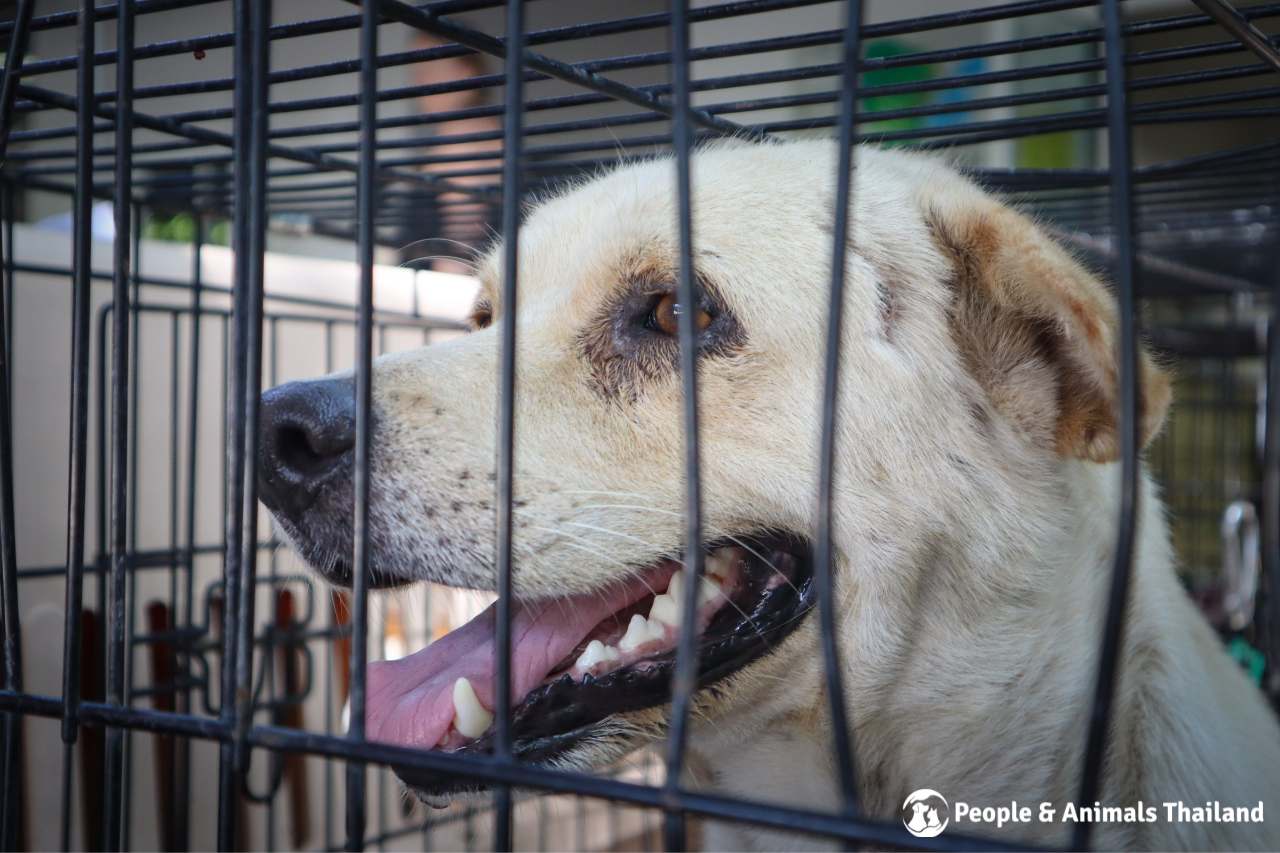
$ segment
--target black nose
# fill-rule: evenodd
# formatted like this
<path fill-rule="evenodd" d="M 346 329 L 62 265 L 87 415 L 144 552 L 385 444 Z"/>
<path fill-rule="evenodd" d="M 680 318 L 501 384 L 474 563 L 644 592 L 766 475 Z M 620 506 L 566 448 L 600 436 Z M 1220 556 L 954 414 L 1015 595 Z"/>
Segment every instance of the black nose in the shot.
<path fill-rule="evenodd" d="M 350 376 L 288 383 L 269 390 L 263 394 L 260 407 L 259 488 L 261 499 L 272 510 L 294 517 L 309 508 L 325 485 L 346 475 L 349 468 L 355 437 L 354 383 Z"/>

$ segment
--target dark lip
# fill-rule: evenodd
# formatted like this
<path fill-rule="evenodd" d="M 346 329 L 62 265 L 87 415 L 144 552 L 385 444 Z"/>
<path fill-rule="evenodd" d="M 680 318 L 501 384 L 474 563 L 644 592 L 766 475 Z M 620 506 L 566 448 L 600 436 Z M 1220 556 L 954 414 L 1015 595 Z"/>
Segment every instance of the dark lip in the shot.
<path fill-rule="evenodd" d="M 280 483 L 265 474 L 259 484 L 259 498 L 309 566 L 329 583 L 346 588 L 353 587 L 354 577 L 352 559 L 353 544 L 351 507 L 354 499 L 351 471 L 354 461 L 354 451 L 348 451 L 342 455 L 338 464 L 318 483 L 311 486 L 304 503 L 291 506 L 282 503 L 279 496 L 282 490 L 299 489 L 300 485 L 289 482 Z M 371 543 L 368 588 L 382 590 L 403 587 L 416 583 L 420 578 L 399 576 L 378 567 L 378 551 L 376 538 Z"/>
<path fill-rule="evenodd" d="M 321 544 L 323 537 L 316 536 L 290 517 L 277 512 L 269 505 L 276 522 L 286 534 L 310 568 L 333 585 L 350 589 L 354 580 L 351 560 L 343 555 L 351 553 L 351 541 L 347 539 L 344 547 L 330 549 Z M 368 573 L 368 586 L 372 589 L 382 590 L 406 587 L 415 583 L 418 579 L 390 575 L 371 564 Z"/>
<path fill-rule="evenodd" d="M 338 558 L 329 562 L 329 568 L 322 572 L 323 576 L 332 584 L 346 588 L 352 588 L 354 577 L 350 561 Z M 417 580 L 389 575 L 371 566 L 368 575 L 368 588 L 378 590 L 386 590 L 407 587 L 413 585 Z"/>
<path fill-rule="evenodd" d="M 512 756 L 520 762 L 546 764 L 567 756 L 576 746 L 592 738 L 600 724 L 612 716 L 667 705 L 675 662 L 674 650 L 611 673 L 577 682 L 566 674 L 534 690 L 511 712 Z M 707 687 L 769 653 L 801 623 L 815 603 L 811 553 L 805 541 L 791 534 L 759 534 L 742 540 L 764 555 L 781 549 L 797 558 L 791 583 L 765 589 L 766 574 L 762 568 L 744 596 L 735 597 L 754 601 L 746 617 L 727 606 L 711 621 L 699 646 L 699 688 Z M 440 798 L 485 790 L 484 786 L 425 770 L 401 766 L 392 768 L 406 785 L 427 798 Z M 490 755 L 493 751 L 493 732 L 489 732 L 453 752 L 460 755 Z M 734 542 L 724 540 L 708 544 L 708 551 Z M 757 567 L 761 559 L 752 556 L 752 567 Z"/>

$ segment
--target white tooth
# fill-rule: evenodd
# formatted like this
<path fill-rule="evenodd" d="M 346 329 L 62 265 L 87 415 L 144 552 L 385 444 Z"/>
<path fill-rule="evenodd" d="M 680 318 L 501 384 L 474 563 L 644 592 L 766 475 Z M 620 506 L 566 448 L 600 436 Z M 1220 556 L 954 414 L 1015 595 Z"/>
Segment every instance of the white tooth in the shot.
<path fill-rule="evenodd" d="M 674 627 L 678 627 L 680 623 L 680 615 L 682 611 L 682 605 L 678 589 L 673 593 L 670 588 L 667 593 L 655 597 L 648 618 L 650 622 L 657 622 Z"/>
<path fill-rule="evenodd" d="M 644 616 L 637 613 L 633 615 L 629 623 L 627 631 L 619 642 L 620 651 L 627 652 L 632 651 L 646 641 L 648 636 L 648 623 Z"/>
<path fill-rule="evenodd" d="M 683 588 L 687 576 L 683 569 L 673 575 L 665 593 L 655 597 L 648 617 L 651 623 L 656 621 L 668 626 L 678 627 L 683 613 Z M 722 594 L 719 582 L 713 577 L 704 577 L 700 585 L 698 603 L 700 607 L 719 598 Z M 708 564 L 708 570 L 712 567 Z"/>
<path fill-rule="evenodd" d="M 662 625 L 656 622 L 651 623 L 643 616 L 637 613 L 633 615 L 625 634 L 619 643 L 619 647 L 622 652 L 630 652 L 651 641 L 662 639 L 665 635 L 665 630 Z"/>
<path fill-rule="evenodd" d="M 493 714 L 482 706 L 472 686 L 466 677 L 458 677 L 453 687 L 454 718 L 453 723 L 458 732 L 469 738 L 477 738 L 485 732 L 493 721 Z"/>
<path fill-rule="evenodd" d="M 575 667 L 579 669 L 586 670 L 601 660 L 601 652 L 603 648 L 603 643 L 598 640 L 591 640 L 575 663 Z"/>
<path fill-rule="evenodd" d="M 586 672 L 600 662 L 611 662 L 619 659 L 620 655 L 617 649 L 603 643 L 599 640 L 592 640 L 575 663 L 575 667 Z"/>
<path fill-rule="evenodd" d="M 720 585 L 715 578 L 707 577 L 703 577 L 699 592 L 699 604 L 700 606 L 716 600 L 720 597 L 722 593 Z"/>
<path fill-rule="evenodd" d="M 720 580 L 727 578 L 733 567 L 733 551 L 728 548 L 721 548 L 708 555 L 705 560 L 705 575 Z"/>

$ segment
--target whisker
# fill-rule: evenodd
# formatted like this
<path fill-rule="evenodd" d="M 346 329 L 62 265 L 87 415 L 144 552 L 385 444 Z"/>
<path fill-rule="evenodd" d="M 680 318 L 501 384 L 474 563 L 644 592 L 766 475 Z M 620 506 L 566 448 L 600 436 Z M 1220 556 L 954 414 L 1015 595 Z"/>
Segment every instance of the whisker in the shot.
<path fill-rule="evenodd" d="M 632 568 L 629 564 L 625 562 L 598 551 L 588 546 L 581 545 L 577 545 L 580 549 L 588 552 L 604 560 L 629 569 Z M 582 541 L 582 537 L 576 537 L 571 534 L 565 532 L 557 529 L 538 526 L 531 526 L 529 529 L 552 534 Z M 567 542 L 564 544 L 575 545 L 575 542 Z"/>
<path fill-rule="evenodd" d="M 402 252 L 412 247 L 422 244 L 434 242 L 450 243 L 460 247 L 468 254 L 474 257 L 477 252 L 477 248 L 470 244 L 451 238 L 439 236 L 427 237 L 411 241 L 399 247 L 397 251 Z"/>
<path fill-rule="evenodd" d="M 664 549 L 658 545 L 647 541 L 638 537 L 613 530 L 581 522 L 571 522 L 563 522 L 572 526 L 579 527 L 630 540 L 646 546 L 655 551 L 663 551 Z"/>
<path fill-rule="evenodd" d="M 734 608 L 762 639 L 764 638 L 762 631 L 749 614 L 744 610 L 729 596 L 721 594 L 727 604 Z M 567 537 L 571 539 L 582 541 L 584 537 L 578 537 L 565 531 L 552 528 L 534 527 L 530 529 L 533 529 Z M 632 568 L 629 564 L 602 554 L 586 546 L 575 546 L 622 566 Z M 637 579 L 647 587 L 656 598 L 658 594 L 641 575 L 636 575 Z M 685 565 L 684 561 L 675 559 L 681 566 Z M 569 545 L 574 546 L 573 542 L 564 542 Z M 605 530 L 604 532 L 614 532 Z"/>
<path fill-rule="evenodd" d="M 398 266 L 402 268 L 406 268 L 413 264 L 423 261 L 442 260 L 454 261 L 467 267 L 467 269 L 473 273 L 478 269 L 474 263 L 467 259 L 451 255 L 440 254 L 418 256 L 404 260 Z"/>
<path fill-rule="evenodd" d="M 603 528 L 578 522 L 565 522 L 569 524 L 595 530 L 607 534 L 616 536 L 638 542 L 656 550 L 662 550 L 660 547 L 634 536 Z M 751 623 L 758 635 L 763 636 L 751 617 L 728 596 L 721 596 L 743 616 L 745 620 Z M 791 582 L 777 569 L 757 554 L 758 558 L 786 580 L 789 584 Z M 675 560 L 683 566 L 684 560 Z"/>
<path fill-rule="evenodd" d="M 683 514 L 678 512 L 640 505 L 624 504 L 595 504 L 578 507 L 579 510 L 596 509 L 631 509 L 645 511 L 677 517 L 683 519 Z"/>
<path fill-rule="evenodd" d="M 741 539 L 731 534 L 724 534 L 723 538 L 728 539 L 749 552 L 767 566 L 795 591 L 800 592 L 789 577 Z M 579 507 L 579 510 L 600 509 L 632 509 L 679 517 L 683 517 L 682 513 L 647 506 L 624 504 L 598 504 Z M 606 530 L 601 529 L 602 532 L 614 532 Z M 614 534 L 625 536 L 625 534 Z"/>
<path fill-rule="evenodd" d="M 654 595 L 658 594 L 641 575 L 637 573 L 634 565 L 610 556 L 586 545 L 577 544 L 588 540 L 565 531 L 552 528 L 535 526 L 528 529 L 550 533 L 554 535 L 562 536 L 575 541 L 565 541 L 564 544 L 574 547 L 592 554 L 602 559 L 620 566 L 624 568 L 638 580 Z"/>
<path fill-rule="evenodd" d="M 751 554 L 758 560 L 763 563 L 777 575 L 795 592 L 799 594 L 799 590 L 788 576 L 774 565 L 774 564 L 741 539 L 731 534 L 726 534 L 724 537 L 738 545 Z"/>
<path fill-rule="evenodd" d="M 562 490 L 562 494 L 589 494 L 608 495 L 622 497 L 629 497 L 644 498 L 649 496 L 642 493 L 625 491 L 609 490 L 576 489 L 574 490 Z"/>

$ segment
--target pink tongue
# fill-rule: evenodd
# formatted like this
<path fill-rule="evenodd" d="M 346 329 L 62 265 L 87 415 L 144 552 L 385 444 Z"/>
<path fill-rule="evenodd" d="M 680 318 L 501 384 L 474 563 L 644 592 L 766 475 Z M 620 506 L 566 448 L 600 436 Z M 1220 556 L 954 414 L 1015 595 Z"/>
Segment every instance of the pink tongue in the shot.
<path fill-rule="evenodd" d="M 457 678 L 467 677 L 482 704 L 492 710 L 495 665 L 495 604 L 464 625 L 416 653 L 397 660 L 370 663 L 367 673 L 366 733 L 370 740 L 429 749 L 439 744 L 449 732 L 454 715 L 452 693 Z M 511 627 L 512 649 L 513 704 L 518 703 L 534 688 L 604 619 L 664 587 L 679 565 L 666 560 L 641 577 L 596 593 L 515 605 Z"/>

